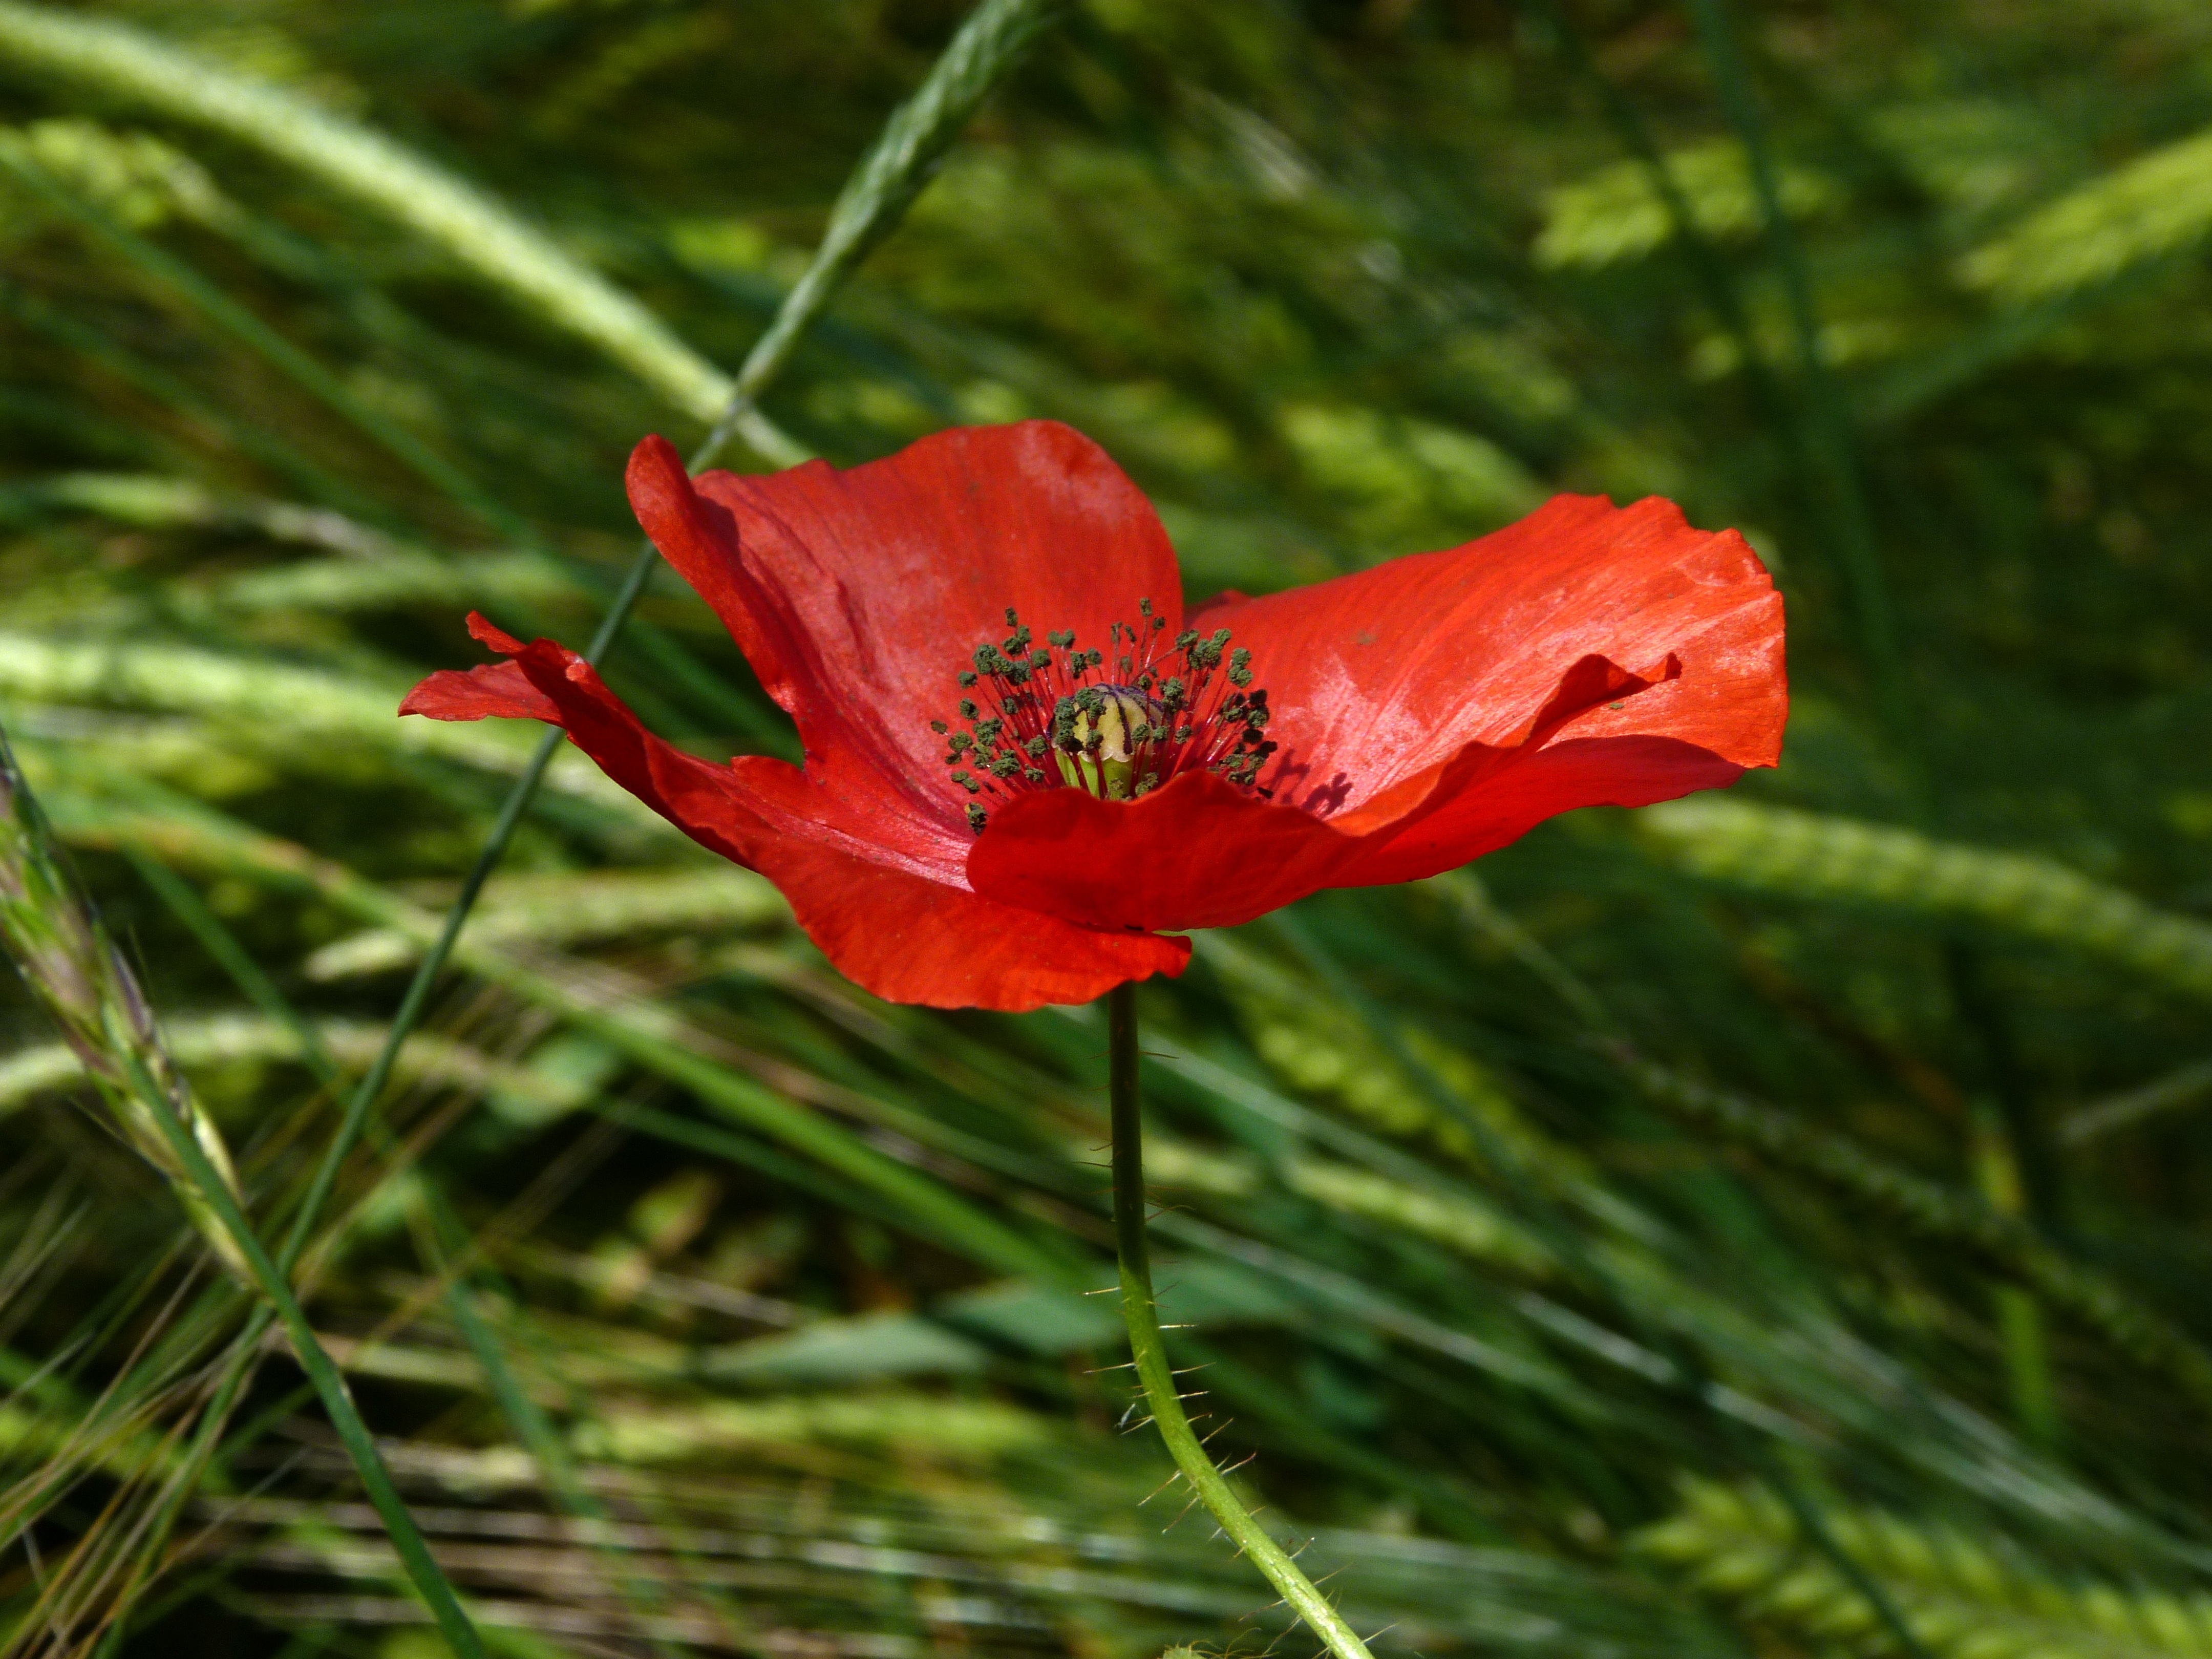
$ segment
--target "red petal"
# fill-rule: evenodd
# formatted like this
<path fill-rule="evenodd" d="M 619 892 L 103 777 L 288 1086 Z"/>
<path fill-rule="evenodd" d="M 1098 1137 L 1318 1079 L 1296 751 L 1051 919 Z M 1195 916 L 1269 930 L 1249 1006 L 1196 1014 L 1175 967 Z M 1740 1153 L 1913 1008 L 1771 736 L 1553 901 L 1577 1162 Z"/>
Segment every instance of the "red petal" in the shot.
<path fill-rule="evenodd" d="M 1359 845 L 1313 813 L 1264 801 L 1211 773 L 1192 771 L 1134 802 L 1110 802 L 1072 787 L 1025 793 L 994 809 L 968 859 L 968 876 L 975 890 L 988 896 L 1097 928 L 1128 930 L 1137 938 L 1154 931 L 1235 926 L 1328 885 Z"/>
<path fill-rule="evenodd" d="M 515 663 L 502 662 L 461 671 L 442 670 L 433 673 L 415 687 L 399 706 L 399 714 L 422 714 L 437 720 L 463 721 L 490 717 L 533 718 L 558 723 L 556 707 L 529 684 Z"/>
<path fill-rule="evenodd" d="M 1203 619 L 1254 653 L 1253 669 L 1275 710 L 1269 734 L 1285 745 L 1279 774 L 1291 796 L 1336 814 L 1348 812 L 1473 744 L 1513 743 L 1583 657 L 1600 656 L 1653 678 L 1669 653 L 1681 662 L 1680 679 L 1583 716 L 1565 736 L 1656 735 L 1698 745 L 1742 768 L 1775 763 L 1786 710 L 1780 601 L 1759 562 L 1737 533 L 1694 531 L 1672 503 L 1654 497 L 1622 510 L 1597 497 L 1559 497 L 1518 524 L 1454 550 L 1395 560 L 1370 570 L 1271 597 L 1209 609 Z"/>
<path fill-rule="evenodd" d="M 684 753 L 647 732 L 586 662 L 547 639 L 524 647 L 471 617 L 471 632 L 514 650 L 515 660 L 460 673 L 447 671 L 430 676 L 409 696 L 401 711 L 454 720 L 526 714 L 558 723 L 611 777 L 708 848 L 768 876 L 792 902 L 796 919 L 842 974 L 868 991 L 893 1001 L 1024 1011 L 1050 1002 L 1083 1003 L 1128 980 L 1180 972 L 1189 957 L 1188 941 L 1102 933 L 982 898 L 967 889 L 959 868 L 969 836 L 941 837 L 930 826 L 834 796 L 783 761 L 750 756 L 722 768 Z"/>
<path fill-rule="evenodd" d="M 633 501 L 652 538 L 722 616 L 774 697 L 794 716 L 810 758 L 869 767 L 918 811 L 966 837 L 963 795 L 947 781 L 942 745 L 927 722 L 950 716 L 963 694 L 956 681 L 977 645 L 1003 638 L 1009 606 L 1037 635 L 1072 629 L 1084 645 L 1106 646 L 1109 623 L 1138 622 L 1137 600 L 1148 597 L 1170 632 L 1181 626 L 1181 587 L 1171 548 L 1150 504 L 1097 444 L 1055 422 L 941 431 L 885 459 L 841 471 L 818 461 L 769 476 L 702 475 L 693 507 L 684 505 L 680 465 L 641 445 L 632 467 Z"/>
<path fill-rule="evenodd" d="M 1179 928 L 1233 925 L 1322 888 L 1406 881 L 1449 869 L 1504 845 L 1551 816 L 1588 805 L 1640 805 L 1731 782 L 1747 767 L 1774 763 L 1787 711 L 1780 597 L 1740 536 L 1692 531 L 1673 504 L 1653 500 L 1621 511 L 1598 499 L 1561 498 L 1517 526 L 1456 550 L 1399 560 L 1373 570 L 1272 598 L 1209 605 L 1193 624 L 1230 628 L 1271 698 L 1270 732 L 1285 748 L 1266 778 L 1279 792 L 1271 805 L 1209 776 L 1181 778 L 1136 803 L 1100 802 L 1071 789 L 1024 797 L 997 809 L 968 860 L 976 890 L 1097 927 Z"/>
<path fill-rule="evenodd" d="M 1630 696 L 1646 684 L 1596 657 L 1577 665 L 1539 718 L 1513 746 L 1468 745 L 1446 765 L 1420 773 L 1357 812 L 1332 818 L 1263 799 L 1211 773 L 1186 774 L 1136 802 L 1109 802 L 1071 788 L 1028 793 L 997 808 L 967 860 L 969 884 L 985 896 L 1101 929 L 1174 930 L 1237 926 L 1324 888 L 1389 884 L 1437 873 L 1501 847 L 1556 813 L 1589 804 L 1637 805 L 1735 781 L 1743 769 L 1671 738 L 1626 738 L 1549 744 L 1550 735 L 1613 688 Z"/>
<path fill-rule="evenodd" d="M 701 495 L 674 447 L 656 434 L 641 440 L 634 451 L 625 475 L 628 495 L 641 526 L 665 557 L 725 623 L 768 694 L 788 712 L 796 712 L 799 691 L 793 678 L 793 650 L 783 622 L 744 564 L 738 528 L 728 510 Z"/>
<path fill-rule="evenodd" d="M 1152 934 L 1097 932 L 1036 911 L 1017 908 L 819 845 L 787 838 L 765 850 L 759 867 L 788 897 L 803 927 L 843 975 L 885 1000 L 943 1007 L 979 1007 L 1019 1012 L 1048 1004 L 1079 1004 L 1092 1000 L 1119 984 L 1158 974 L 1180 975 L 1190 957 L 1188 940 Z"/>
<path fill-rule="evenodd" d="M 1595 805 L 1639 806 L 1734 783 L 1745 769 L 1703 749 L 1666 736 L 1626 736 L 1588 739 L 1572 738 L 1548 745 L 1472 783 L 1448 777 L 1438 781 L 1436 808 L 1371 841 L 1340 872 L 1334 885 L 1376 885 L 1420 879 L 1459 866 L 1512 842 L 1537 824 L 1568 811 Z"/>
<path fill-rule="evenodd" d="M 465 721 L 489 717 L 532 718 L 558 724 L 560 718 L 555 704 L 531 684 L 518 664 L 511 661 L 481 665 L 466 671 L 437 671 L 424 679 L 402 701 L 399 714 L 420 714 L 443 720 Z M 495 650 L 511 656 L 526 649 L 520 642 L 473 611 L 466 619 L 470 635 Z"/>

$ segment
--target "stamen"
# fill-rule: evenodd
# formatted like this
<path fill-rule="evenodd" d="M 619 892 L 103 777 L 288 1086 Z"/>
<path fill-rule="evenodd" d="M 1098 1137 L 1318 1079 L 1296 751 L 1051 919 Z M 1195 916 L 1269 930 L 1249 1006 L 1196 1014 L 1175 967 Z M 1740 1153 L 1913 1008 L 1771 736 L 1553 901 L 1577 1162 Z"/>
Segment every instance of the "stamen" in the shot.
<path fill-rule="evenodd" d="M 978 644 L 956 679 L 962 690 L 977 691 L 956 705 L 967 732 L 954 732 L 945 720 L 931 720 L 931 730 L 945 739 L 951 781 L 972 797 L 1006 798 L 1041 787 L 1074 787 L 1108 799 L 1138 799 L 1182 772 L 1206 769 L 1267 799 L 1257 778 L 1279 745 L 1261 736 L 1270 716 L 1265 690 L 1253 689 L 1252 653 L 1230 647 L 1231 631 L 1221 628 L 1207 637 L 1188 629 L 1165 641 L 1166 623 L 1146 597 L 1137 602 L 1140 623 L 1110 622 L 1111 677 L 1104 673 L 1108 652 L 1077 647 L 1073 630 L 1050 630 L 1042 648 L 1012 606 L 1003 612 L 1009 633 L 1000 642 Z M 979 799 L 964 806 L 971 829 L 980 834 L 988 817 Z"/>

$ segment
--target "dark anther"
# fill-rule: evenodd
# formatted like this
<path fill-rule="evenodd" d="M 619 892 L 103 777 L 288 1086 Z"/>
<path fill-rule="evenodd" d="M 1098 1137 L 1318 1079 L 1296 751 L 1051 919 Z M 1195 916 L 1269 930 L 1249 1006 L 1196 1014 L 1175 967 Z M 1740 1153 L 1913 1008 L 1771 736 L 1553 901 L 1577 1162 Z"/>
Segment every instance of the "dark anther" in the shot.
<path fill-rule="evenodd" d="M 967 817 L 972 831 L 980 835 L 987 823 L 987 814 L 980 805 L 971 803 L 966 808 Z"/>
<path fill-rule="evenodd" d="M 1052 649 L 1032 649 L 1033 635 L 1012 606 L 1005 609 L 1009 636 L 973 648 L 972 670 L 957 675 L 963 689 L 991 681 L 986 698 L 960 698 L 957 708 L 969 731 L 950 735 L 945 721 L 930 723 L 946 744 L 946 767 L 966 766 L 951 775 L 967 793 L 998 794 L 1064 783 L 1114 799 L 1127 800 L 1150 793 L 1183 769 L 1208 769 L 1244 788 L 1255 788 L 1262 762 L 1277 748 L 1260 735 L 1270 721 L 1265 691 L 1253 686 L 1252 651 L 1230 648 L 1231 629 L 1183 629 L 1167 645 L 1165 620 L 1147 595 L 1137 603 L 1141 623 L 1109 622 L 1109 649 L 1076 649 L 1074 629 L 1051 630 L 1045 636 Z M 1183 655 L 1182 672 L 1170 675 L 1169 649 Z M 1225 685 L 1216 689 L 1211 678 L 1226 664 Z M 980 830 L 981 808 L 970 818 Z M 1054 769 L 1040 763 L 1055 755 Z"/>

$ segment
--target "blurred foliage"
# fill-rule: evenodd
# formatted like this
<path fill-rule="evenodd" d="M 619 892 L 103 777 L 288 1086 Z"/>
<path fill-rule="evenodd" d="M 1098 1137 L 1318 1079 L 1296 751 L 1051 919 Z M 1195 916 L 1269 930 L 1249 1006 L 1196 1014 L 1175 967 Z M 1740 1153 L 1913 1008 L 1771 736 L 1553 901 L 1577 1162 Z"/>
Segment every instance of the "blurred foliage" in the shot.
<path fill-rule="evenodd" d="M 1056 416 L 1099 437 L 1159 502 L 1194 595 L 1280 586 L 1483 533 L 1559 490 L 1668 494 L 1767 555 L 1790 600 L 1795 712 L 1785 764 L 1721 798 L 1549 824 L 1470 873 L 1316 901 L 1200 947 L 1185 979 L 1145 991 L 1161 1279 L 1215 1443 L 1384 1652 L 2057 1659 L 2211 1649 L 2212 1137 L 2203 1005 L 2212 978 L 2212 12 L 2175 0 L 2092 0 L 2069 8 L 1599 0 L 1087 0 L 1041 40 L 763 398 L 765 437 L 855 462 L 949 422 Z M 536 733 L 391 718 L 422 671 L 473 660 L 462 611 L 582 644 L 634 553 L 620 466 L 645 430 L 690 445 L 809 258 L 848 175 L 961 20 L 955 0 L 117 0 L 51 9 L 5 0 L 0 30 L 0 713 L 272 1231 L 282 1225 Z M 1103 1194 L 1103 1024 L 1090 1010 L 951 1016 L 879 1006 L 836 980 L 760 881 L 714 863 L 571 754 L 556 762 L 306 1257 L 304 1288 L 436 1552 L 502 1654 L 1258 1654 L 1282 1627 L 1257 1578 L 1188 1517 L 1149 1437 L 1126 1434 Z M 11 981 L 0 1005 L 0 1638 L 9 1652 L 419 1655 L 434 1643 L 299 1374 L 272 1352 L 228 1418 L 207 1415 L 246 1314 L 152 1173 L 100 1128 L 69 1053 Z M 791 735 L 704 608 L 664 575 L 607 670 L 654 726 L 702 754 L 792 750 Z"/>

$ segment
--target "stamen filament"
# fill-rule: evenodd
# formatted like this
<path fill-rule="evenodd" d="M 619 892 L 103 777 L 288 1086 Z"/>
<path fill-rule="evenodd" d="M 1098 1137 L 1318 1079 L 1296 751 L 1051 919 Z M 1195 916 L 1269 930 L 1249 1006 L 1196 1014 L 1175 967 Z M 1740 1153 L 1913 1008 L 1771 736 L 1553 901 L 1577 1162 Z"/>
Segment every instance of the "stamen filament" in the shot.
<path fill-rule="evenodd" d="M 1073 787 L 1107 799 L 1136 799 L 1184 772 L 1206 769 L 1266 799 L 1257 777 L 1278 744 L 1260 736 L 1270 716 L 1264 690 L 1252 690 L 1251 652 L 1229 649 L 1228 629 L 1204 636 L 1189 629 L 1164 641 L 1165 623 L 1146 598 L 1138 601 L 1141 623 L 1109 623 L 1108 651 L 1079 647 L 1072 629 L 1049 632 L 1042 648 L 1012 607 L 1006 611 L 1006 637 L 977 646 L 957 681 L 968 692 L 957 704 L 966 732 L 933 719 L 930 729 L 943 738 L 951 781 L 968 795 L 1005 799 L 1040 788 Z M 970 826 L 980 832 L 988 816 L 980 799 L 964 805 Z"/>

